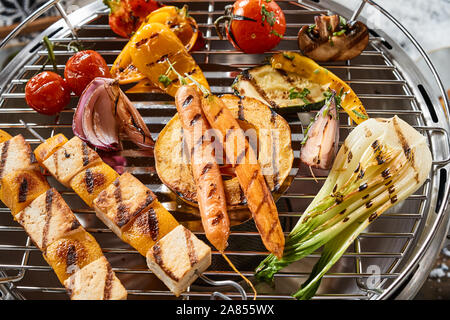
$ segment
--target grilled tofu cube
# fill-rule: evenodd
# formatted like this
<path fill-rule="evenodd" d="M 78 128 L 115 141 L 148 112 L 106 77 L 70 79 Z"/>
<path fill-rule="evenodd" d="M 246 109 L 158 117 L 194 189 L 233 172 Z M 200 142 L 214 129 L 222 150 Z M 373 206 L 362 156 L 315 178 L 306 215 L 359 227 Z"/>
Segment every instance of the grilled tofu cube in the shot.
<path fill-rule="evenodd" d="M 16 215 L 15 219 L 20 223 L 35 244 L 41 251 L 45 251 L 47 246 L 60 239 L 69 235 L 81 227 L 79 222 L 59 193 L 53 187 L 38 197 L 28 206 Z"/>
<path fill-rule="evenodd" d="M 77 231 L 55 241 L 48 245 L 44 253 L 44 257 L 47 262 L 53 269 L 61 283 L 64 283 L 64 281 L 80 269 L 103 256 L 101 248 L 93 236 L 86 232 L 84 228 L 80 227 Z"/>
<path fill-rule="evenodd" d="M 211 248 L 199 239 L 190 231 L 181 225 L 179 225 L 155 244 L 147 253 L 146 258 L 148 266 L 153 273 L 177 296 L 186 290 L 188 286 L 196 280 L 197 276 L 195 272 L 201 273 L 208 268 L 211 263 Z"/>
<path fill-rule="evenodd" d="M 71 179 L 70 187 L 84 200 L 89 207 L 92 207 L 93 203 L 93 200 L 97 197 L 99 193 L 105 189 L 119 177 L 119 174 L 113 169 L 105 163 L 101 162 L 100 164 L 88 168 L 83 170 Z"/>
<path fill-rule="evenodd" d="M 151 206 L 134 219 L 123 231 L 122 236 L 122 240 L 130 245 L 137 250 L 141 255 L 145 256 L 150 248 L 159 240 L 179 225 L 175 218 L 165 209 L 157 199 L 150 205 Z"/>
<path fill-rule="evenodd" d="M 48 183 L 39 171 L 17 170 L 6 175 L 1 179 L 0 184 L 3 188 L 0 188 L 0 199 L 11 211 L 14 216 L 21 211 L 35 199 L 47 191 L 50 187 Z"/>
<path fill-rule="evenodd" d="M 38 146 L 34 151 L 35 156 L 38 162 L 38 163 L 42 164 L 49 157 L 58 149 L 68 142 L 68 139 L 62 134 L 58 134 L 54 136 L 49 138 L 43 143 Z"/>
<path fill-rule="evenodd" d="M 35 157 L 31 150 L 30 146 L 23 137 L 22 135 L 18 135 L 0 144 L 0 178 L 1 178 L 14 171 L 20 170 L 24 170 L 35 171 L 39 170 Z"/>
<path fill-rule="evenodd" d="M 78 173 L 83 170 L 102 161 L 98 154 L 91 148 L 87 146 L 87 144 L 77 137 L 74 137 L 57 150 L 48 158 L 42 164 L 58 181 L 67 187 L 69 187 L 70 180 Z"/>
<path fill-rule="evenodd" d="M 94 201 L 94 208 L 98 216 L 105 224 L 109 228 L 121 238 L 123 229 L 136 217 L 147 209 L 156 198 L 152 191 L 139 181 L 139 180 L 129 173 L 124 173 L 113 182 L 110 186 L 100 193 Z"/>
<path fill-rule="evenodd" d="M 105 257 L 101 257 L 77 271 L 64 282 L 64 285 L 69 293 L 71 300 L 125 300 L 127 297 L 127 292 L 112 270 L 111 266 Z"/>

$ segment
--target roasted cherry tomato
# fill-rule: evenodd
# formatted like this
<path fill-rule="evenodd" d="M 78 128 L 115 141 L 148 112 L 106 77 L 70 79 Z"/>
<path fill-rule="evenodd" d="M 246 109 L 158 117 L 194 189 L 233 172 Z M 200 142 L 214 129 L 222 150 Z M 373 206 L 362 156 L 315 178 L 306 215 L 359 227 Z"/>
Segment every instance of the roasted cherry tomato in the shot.
<path fill-rule="evenodd" d="M 104 2 L 110 9 L 109 24 L 113 32 L 122 37 L 126 38 L 130 38 L 135 31 L 137 30 L 144 20 L 146 16 L 163 5 L 153 0 L 104 0 Z"/>
<path fill-rule="evenodd" d="M 70 89 L 77 95 L 80 96 L 86 87 L 94 78 L 98 77 L 111 78 L 111 75 L 108 67 L 104 59 L 98 52 L 91 50 L 84 50 L 76 53 L 68 60 L 65 67 L 64 76 Z"/>
<path fill-rule="evenodd" d="M 227 38 L 237 50 L 240 50 L 246 53 L 263 53 L 275 47 L 280 41 L 284 35 L 286 28 L 286 24 L 284 15 L 281 9 L 274 0 L 237 0 L 234 5 L 225 7 L 225 15 L 216 20 L 215 25 L 220 38 L 225 38 L 220 28 L 220 23 L 225 22 L 225 29 Z"/>
<path fill-rule="evenodd" d="M 64 109 L 68 104 L 70 100 L 70 91 L 65 80 L 60 76 L 53 72 L 44 71 L 31 78 L 27 83 L 25 89 L 25 98 L 28 105 L 35 110 L 40 113 L 48 115 L 52 115 L 57 113 Z"/>

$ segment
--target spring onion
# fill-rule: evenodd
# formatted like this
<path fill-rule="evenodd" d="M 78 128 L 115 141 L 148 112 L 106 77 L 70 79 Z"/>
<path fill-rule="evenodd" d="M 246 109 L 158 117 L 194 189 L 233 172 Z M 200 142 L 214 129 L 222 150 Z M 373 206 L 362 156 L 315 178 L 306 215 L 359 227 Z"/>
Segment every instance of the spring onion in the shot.
<path fill-rule="evenodd" d="M 296 225 L 287 237 L 283 256 L 280 260 L 270 254 L 256 269 L 257 280 L 271 281 L 276 273 L 286 266 L 314 252 L 323 246 L 321 257 L 314 267 L 309 277 L 293 296 L 298 299 L 308 299 L 315 295 L 323 276 L 342 255 L 357 236 L 382 213 L 411 195 L 423 184 L 429 173 L 432 162 L 431 154 L 424 137 L 407 123 L 395 116 L 389 119 L 369 119 L 357 126 L 348 136 L 338 153 L 328 177 L 320 191 L 302 215 Z"/>

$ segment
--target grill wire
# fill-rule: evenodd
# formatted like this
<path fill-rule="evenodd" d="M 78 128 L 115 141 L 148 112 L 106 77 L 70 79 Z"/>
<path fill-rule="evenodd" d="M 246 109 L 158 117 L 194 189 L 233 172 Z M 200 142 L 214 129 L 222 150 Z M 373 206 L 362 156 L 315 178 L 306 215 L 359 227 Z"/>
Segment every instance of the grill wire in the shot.
<path fill-rule="evenodd" d="M 426 200 L 431 190 L 431 176 L 421 189 L 402 203 L 378 218 L 369 229 L 362 233 L 333 268 L 325 275 L 320 289 L 314 299 L 371 299 L 381 292 L 369 288 L 375 279 L 379 288 L 385 288 L 400 275 L 400 267 L 410 251 L 426 217 Z M 416 98 L 402 73 L 384 52 L 381 38 L 371 35 L 369 45 L 357 59 L 340 63 L 328 63 L 324 66 L 351 85 L 362 101 L 370 117 L 391 117 L 397 114 L 425 135 L 440 128 L 426 126 Z M 34 299 L 68 299 L 64 289 L 37 249 L 20 226 L 14 222 L 9 210 L 2 205 L 0 209 L 0 268 L 11 280 L 10 286 L 15 289 L 19 298 Z M 75 193 L 57 183 L 52 177 L 48 177 L 50 184 L 58 189 L 87 230 L 97 239 L 117 275 L 126 286 L 130 299 L 171 298 L 172 294 L 153 275 L 146 267 L 145 259 L 132 248 L 123 243 L 97 219 L 93 210 L 85 206 Z M 206 41 L 206 48 L 191 53 L 204 72 L 213 92 L 217 94 L 232 93 L 230 86 L 240 69 L 257 65 L 268 55 L 245 55 L 233 49 L 228 41 L 219 39 L 213 25 L 214 20 L 222 14 L 229 1 L 189 1 L 190 14 L 196 19 Z M 52 65 L 42 66 L 48 54 L 42 45 L 37 53 L 15 78 L 0 97 L 0 127 L 13 135 L 22 133 L 34 149 L 40 142 L 24 130 L 18 119 L 23 119 L 45 138 L 60 132 L 72 138 L 71 122 L 78 98 L 73 96 L 69 107 L 56 117 L 42 116 L 27 107 L 24 97 L 25 83 L 43 69 L 52 70 Z M 326 177 L 318 177 L 317 183 L 299 162 L 299 151 L 303 131 L 313 114 L 305 113 L 296 121 L 290 121 L 295 160 L 293 165 L 295 177 L 290 187 L 277 203 L 281 223 L 286 234 L 291 230 L 299 216 L 316 194 Z M 105 8 L 96 10 L 87 22 L 76 26 L 79 40 L 85 48 L 99 51 L 110 67 L 127 40 L 116 37 L 108 25 L 108 12 Z M 254 269 L 267 253 L 262 245 L 252 220 L 233 228 L 226 254 L 245 276 L 252 278 Z M 191 219 L 185 214 L 176 211 L 180 204 L 174 202 L 167 189 L 160 181 L 156 173 L 152 154 L 137 149 L 126 140 L 122 153 L 128 160 L 127 169 L 155 192 L 162 203 L 181 221 Z M 269 299 L 293 299 L 290 295 L 307 277 L 320 252 L 316 252 L 275 276 L 275 287 L 258 285 L 259 297 Z M 172 99 L 164 94 L 128 94 L 143 116 L 154 138 L 176 112 Z M 327 10 L 312 10 L 288 1 L 277 1 L 284 11 L 287 22 L 286 35 L 277 48 L 298 51 L 296 34 L 301 26 L 311 24 L 315 15 L 328 14 Z M 226 265 L 218 252 L 213 250 L 213 264 L 204 274 L 215 280 L 229 279 L 239 281 L 239 277 Z M 207 299 L 216 289 L 199 280 L 181 297 L 185 299 Z M 65 62 L 74 53 L 61 46 L 55 49 L 59 74 L 63 75 Z M 340 112 L 341 143 L 354 126 L 344 112 Z M 51 42 L 66 45 L 73 41 L 69 32 L 66 37 L 50 37 Z M 240 297 L 230 288 L 222 288 L 222 292 L 231 297 Z M 206 241 L 203 232 L 195 232 L 201 239 Z M 180 7 L 184 2 L 170 1 Z"/>

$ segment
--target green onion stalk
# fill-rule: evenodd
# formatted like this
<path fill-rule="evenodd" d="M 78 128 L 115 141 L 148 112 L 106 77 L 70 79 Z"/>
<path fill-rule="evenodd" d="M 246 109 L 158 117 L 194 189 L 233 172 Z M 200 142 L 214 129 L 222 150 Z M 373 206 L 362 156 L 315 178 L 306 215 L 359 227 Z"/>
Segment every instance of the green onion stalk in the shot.
<path fill-rule="evenodd" d="M 313 268 L 309 277 L 292 296 L 298 299 L 310 299 L 316 292 L 323 276 L 337 261 L 360 233 L 382 213 L 411 195 L 425 182 L 431 168 L 432 158 L 424 137 L 407 123 L 395 116 L 389 119 L 370 119 L 357 126 L 348 136 L 337 155 L 332 168 L 322 188 L 302 215 L 293 229 L 287 237 L 283 257 L 278 260 L 273 254 L 266 257 L 256 269 L 256 279 L 270 283 L 276 273 L 293 262 L 297 261 L 323 247 L 320 259 Z"/>

